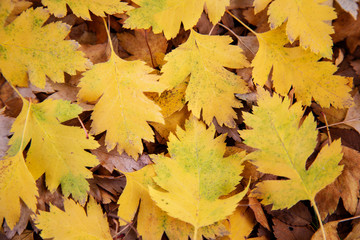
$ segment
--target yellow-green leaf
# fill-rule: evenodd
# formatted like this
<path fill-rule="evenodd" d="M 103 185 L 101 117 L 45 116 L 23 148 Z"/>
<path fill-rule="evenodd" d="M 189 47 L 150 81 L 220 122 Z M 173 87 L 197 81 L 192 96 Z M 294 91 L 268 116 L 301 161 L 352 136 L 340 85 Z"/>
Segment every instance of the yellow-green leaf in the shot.
<path fill-rule="evenodd" d="M 230 5 L 230 0 L 184 0 L 180 1 L 176 0 L 134 0 L 132 1 L 141 7 L 132 10 L 128 12 L 130 17 L 125 21 L 124 27 L 133 29 L 137 28 L 138 29 L 142 28 L 146 29 L 152 27 L 153 33 L 160 33 L 163 31 L 165 36 L 167 39 L 174 38 L 179 31 L 181 22 L 186 30 L 191 29 L 197 22 L 206 6 L 210 21 L 214 24 L 218 22 L 224 13 L 226 6 Z"/>
<path fill-rule="evenodd" d="M 289 40 L 292 44 L 295 40 L 299 39 L 301 46 L 306 49 L 310 48 L 312 52 L 316 53 L 323 57 L 330 58 L 332 57 L 332 41 L 330 34 L 334 33 L 333 27 L 328 23 L 337 17 L 334 8 L 324 4 L 324 0 L 274 0 L 270 5 L 268 11 L 270 27 L 273 29 L 279 27 L 287 20 L 286 32 Z M 271 1 L 267 0 L 254 0 L 254 6 L 257 6 L 256 11 L 262 10 Z"/>
<path fill-rule="evenodd" d="M 349 92 L 352 89 L 347 85 L 348 81 L 344 76 L 332 75 L 337 71 L 337 67 L 330 62 L 323 61 L 319 62 L 320 57 L 312 52 L 303 49 L 299 47 L 288 48 L 283 46 L 288 42 L 285 33 L 284 26 L 264 33 L 257 34 L 259 45 L 259 49 L 255 57 L 252 62 L 254 82 L 262 86 L 265 84 L 272 69 L 272 78 L 275 91 L 283 96 L 287 95 L 290 89 L 294 89 L 296 98 L 304 104 L 310 106 L 313 97 L 322 107 L 330 107 L 330 104 L 337 108 L 349 107 L 352 102 Z"/>
<path fill-rule="evenodd" d="M 45 9 L 41 8 L 31 9 L 25 11 L 10 24 L 0 28 L 0 69 L 5 78 L 14 85 L 19 86 L 28 86 L 28 80 L 37 87 L 44 88 L 47 75 L 53 82 L 64 82 L 64 72 L 75 75 L 77 71 L 83 71 L 92 66 L 91 62 L 85 58 L 83 52 L 77 51 L 78 45 L 75 41 L 69 40 L 64 40 L 70 31 L 70 26 L 60 22 L 56 22 L 50 23 L 44 26 L 44 24 L 49 17 L 49 12 Z M 4 18 L 0 17 L 0 24 Z M 10 0 L 5 0 L 4 4 Z"/>
<path fill-rule="evenodd" d="M 233 108 L 238 108 L 242 106 L 240 102 L 234 96 L 235 93 L 246 93 L 248 89 L 245 82 L 240 77 L 224 68 L 224 67 L 233 68 L 241 68 L 249 65 L 241 49 L 237 46 L 229 45 L 232 41 L 230 37 L 226 36 L 211 36 L 199 34 L 192 30 L 187 42 L 181 45 L 170 53 L 166 55 L 165 59 L 167 62 L 162 69 L 163 74 L 160 79 L 161 82 L 171 87 L 175 87 L 186 81 L 188 76 L 191 76 L 186 91 L 185 98 L 188 103 L 188 107 L 196 117 L 200 118 L 200 114 L 202 111 L 202 117 L 207 124 L 211 123 L 215 117 L 220 126 L 224 124 L 230 127 L 235 127 L 235 122 L 236 114 Z"/>
<path fill-rule="evenodd" d="M 38 228 L 42 229 L 41 234 L 41 238 L 54 238 L 54 240 L 77 240 L 81 239 L 92 240 L 112 240 L 109 229 L 107 220 L 100 207 L 94 199 L 90 198 L 87 208 L 86 213 L 81 206 L 70 199 L 64 199 L 64 206 L 65 212 L 50 204 L 50 212 L 40 211 L 40 214 L 34 218 Z"/>
<path fill-rule="evenodd" d="M 225 135 L 214 139 L 215 130 L 213 125 L 207 130 L 205 124 L 192 117 L 185 125 L 186 132 L 179 128 L 177 131 L 177 136 L 170 134 L 168 147 L 171 158 L 160 155 L 153 156 L 155 164 L 154 166 L 156 174 L 155 181 L 164 191 L 149 187 L 151 198 L 156 202 L 159 207 L 165 211 L 171 216 L 192 224 L 196 231 L 201 227 L 209 225 L 221 220 L 232 214 L 236 207 L 238 202 L 243 198 L 247 191 L 246 190 L 233 196 L 223 199 L 218 198 L 232 192 L 241 179 L 240 175 L 243 168 L 241 165 L 243 156 L 240 154 L 235 154 L 225 158 L 223 156 L 225 152 L 226 144 L 224 143 Z"/>
<path fill-rule="evenodd" d="M 259 88 L 258 107 L 253 107 L 253 114 L 245 113 L 243 115 L 245 123 L 253 129 L 240 131 L 241 137 L 245 139 L 246 144 L 258 150 L 249 154 L 246 158 L 252 160 L 260 172 L 271 174 L 287 178 L 286 180 L 271 180 L 260 182 L 252 193 L 256 197 L 263 199 L 263 204 L 273 204 L 273 209 L 278 209 L 289 208 L 301 200 L 309 200 L 314 204 L 315 195 L 323 188 L 334 181 L 342 172 L 343 166 L 337 165 L 342 158 L 340 139 L 335 141 L 330 146 L 326 146 L 321 150 L 316 159 L 308 169 L 305 168 L 307 158 L 312 154 L 316 145 L 317 134 L 316 125 L 312 116 L 308 116 L 299 128 L 299 122 L 304 113 L 300 103 L 296 103 L 289 108 L 290 101 L 286 96 L 283 102 L 277 94 L 270 98 L 270 94 Z"/>
<path fill-rule="evenodd" d="M 125 2 L 120 2 L 120 0 L 42 0 L 42 4 L 48 7 L 49 11 L 57 17 L 61 18 L 65 16 L 67 11 L 66 7 L 68 6 L 76 16 L 80 17 L 86 20 L 91 20 L 90 16 L 89 11 L 98 16 L 105 17 L 105 13 L 112 15 L 116 13 L 122 13 L 133 8 Z"/>
<path fill-rule="evenodd" d="M 18 221 L 20 217 L 20 198 L 34 213 L 36 210 L 36 201 L 37 190 L 35 182 L 25 163 L 21 150 L 16 155 L 0 160 L 0 223 L 2 223 L 4 217 L 7 224 L 11 229 L 15 226 Z"/>
<path fill-rule="evenodd" d="M 20 114 L 15 121 L 11 130 L 14 134 L 8 143 L 12 145 L 8 152 L 11 156 L 15 154 L 19 148 L 23 139 L 23 149 L 31 140 L 31 144 L 27 154 L 26 163 L 35 180 L 45 173 L 46 177 L 46 183 L 50 191 L 54 192 L 61 183 L 64 196 L 72 195 L 74 199 L 84 201 L 90 186 L 85 178 L 92 178 L 92 173 L 84 166 L 95 166 L 98 162 L 95 156 L 85 151 L 85 149 L 94 149 L 98 147 L 98 143 L 91 136 L 87 140 L 84 132 L 82 128 L 62 125 L 61 122 L 77 117 L 82 110 L 79 106 L 63 100 L 53 100 L 49 99 L 37 104 L 32 104 L 25 100 L 23 103 L 23 108 Z M 24 139 L 21 138 L 25 127 L 25 132 Z M 28 114 L 29 104 L 31 104 L 29 113 Z"/>
<path fill-rule="evenodd" d="M 162 92 L 165 88 L 156 81 L 159 77 L 154 74 L 149 74 L 154 70 L 141 61 L 125 61 L 120 58 L 112 51 L 111 57 L 107 62 L 97 64 L 90 70 L 85 73 L 79 85 L 81 88 L 78 95 L 81 100 L 88 101 L 94 101 L 99 100 L 95 106 L 92 116 L 91 134 L 97 134 L 106 131 L 106 135 L 105 142 L 109 151 L 117 147 L 120 154 L 125 151 L 129 155 L 136 159 L 143 150 L 142 139 L 149 141 L 153 141 L 154 137 L 153 132 L 147 121 L 164 123 L 159 106 L 145 96 L 143 92 Z"/>

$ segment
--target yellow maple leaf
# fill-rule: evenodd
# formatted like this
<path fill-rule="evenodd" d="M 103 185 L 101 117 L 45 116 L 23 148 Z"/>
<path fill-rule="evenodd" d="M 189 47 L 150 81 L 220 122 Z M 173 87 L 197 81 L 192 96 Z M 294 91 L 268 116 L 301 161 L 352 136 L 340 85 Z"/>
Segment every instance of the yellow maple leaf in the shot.
<path fill-rule="evenodd" d="M 337 70 L 336 66 L 329 62 L 319 62 L 320 57 L 313 53 L 300 47 L 287 48 L 283 46 L 288 42 L 285 33 L 284 26 L 264 33 L 256 33 L 259 43 L 259 49 L 251 64 L 254 68 L 253 73 L 254 82 L 262 86 L 265 84 L 272 69 L 272 74 L 273 84 L 276 92 L 282 95 L 287 95 L 291 87 L 294 89 L 296 98 L 304 104 L 310 106 L 313 97 L 322 107 L 330 107 L 330 104 L 337 108 L 349 107 L 352 102 L 350 94 L 351 88 L 347 85 L 348 81 L 344 76 L 333 75 Z"/>
<path fill-rule="evenodd" d="M 246 144 L 258 150 L 247 155 L 245 159 L 251 159 L 260 172 L 281 176 L 287 178 L 286 180 L 272 180 L 264 181 L 258 184 L 251 195 L 261 198 L 264 205 L 273 204 L 274 209 L 290 208 L 301 200 L 310 200 L 313 206 L 317 209 L 315 205 L 315 195 L 322 189 L 329 184 L 333 182 L 342 171 L 343 167 L 338 165 L 342 157 L 340 140 L 334 141 L 330 146 L 326 146 L 321 150 L 316 159 L 308 169 L 305 168 L 307 158 L 312 154 L 316 145 L 317 134 L 316 125 L 313 117 L 308 116 L 299 128 L 299 123 L 304 113 L 300 103 L 296 103 L 289 108 L 290 101 L 286 96 L 283 102 L 277 94 L 270 98 L 270 94 L 259 88 L 258 107 L 253 107 L 253 114 L 247 113 L 243 113 L 245 123 L 254 129 L 240 131 L 241 137 L 245 139 Z"/>
<path fill-rule="evenodd" d="M 124 152 L 136 159 L 143 149 L 141 138 L 148 141 L 153 141 L 153 132 L 147 121 L 164 123 L 159 106 L 145 96 L 143 92 L 163 92 L 164 86 L 157 81 L 158 76 L 154 74 L 149 74 L 154 70 L 141 61 L 126 61 L 118 57 L 113 50 L 111 44 L 111 57 L 107 62 L 97 64 L 90 70 L 85 73 L 79 85 L 80 89 L 78 96 L 82 101 L 95 101 L 99 99 L 94 108 L 92 115 L 92 128 L 90 133 L 97 134 L 106 131 L 105 143 L 108 151 L 113 150 L 118 144 L 117 148 L 120 154 Z"/>
<path fill-rule="evenodd" d="M 65 16 L 67 11 L 66 6 L 67 5 L 77 17 L 80 17 L 86 20 L 91 20 L 89 10 L 94 14 L 98 16 L 105 17 L 105 12 L 111 15 L 117 13 L 122 13 L 133 8 L 125 2 L 121 2 L 118 0 L 42 0 L 42 4 L 48 7 L 49 11 L 55 15 L 56 17 L 61 18 Z"/>
<path fill-rule="evenodd" d="M 120 225 L 125 225 L 132 221 L 138 209 L 139 209 L 137 216 L 137 230 L 144 240 L 160 239 L 165 231 L 170 240 L 187 240 L 188 238 L 194 231 L 191 225 L 177 219 L 169 216 L 156 205 L 149 195 L 149 187 L 158 188 L 152 179 L 156 175 L 154 169 L 153 165 L 148 165 L 143 168 L 135 172 L 125 173 L 127 183 L 125 188 L 118 201 L 119 206 L 118 213 L 120 217 Z M 225 227 L 220 223 L 218 223 L 213 226 L 201 229 L 199 236 L 203 235 L 208 238 L 219 236 L 226 231 Z"/>
<path fill-rule="evenodd" d="M 336 14 L 333 7 L 324 4 L 324 0 L 274 0 L 270 5 L 268 11 L 270 27 L 273 29 L 279 27 L 287 20 L 286 31 L 289 40 L 292 43 L 299 38 L 300 44 L 305 49 L 310 48 L 312 52 L 316 53 L 323 57 L 330 58 L 332 57 L 332 41 L 330 34 L 334 33 L 333 27 L 328 22 L 336 18 Z M 258 12 L 264 9 L 271 0 L 254 0 L 255 12 Z"/>
<path fill-rule="evenodd" d="M 185 0 L 181 1 L 175 0 L 165 0 L 161 1 L 155 0 L 134 0 L 132 1 L 141 7 L 129 11 L 127 15 L 131 16 L 125 21 L 124 27 L 133 29 L 137 28 L 138 29 L 142 28 L 147 29 L 151 27 L 154 33 L 160 33 L 163 31 L 165 36 L 167 39 L 174 38 L 177 34 L 180 28 L 181 22 L 186 30 L 191 29 L 196 24 L 202 13 L 205 4 L 210 21 L 214 24 L 216 24 L 224 13 L 226 6 L 230 5 L 230 0 Z"/>
<path fill-rule="evenodd" d="M 65 212 L 50 204 L 50 212 L 40 211 L 40 214 L 33 218 L 38 228 L 42 229 L 41 234 L 41 238 L 54 238 L 54 240 L 68 240 L 66 239 L 75 240 L 79 239 L 96 240 L 112 240 L 107 220 L 100 207 L 93 198 L 90 199 L 87 206 L 86 214 L 81 206 L 70 199 L 64 199 L 64 206 Z"/>
<path fill-rule="evenodd" d="M 23 107 L 21 112 L 13 124 L 11 130 L 14 134 L 8 143 L 12 145 L 8 152 L 10 156 L 15 155 L 21 144 L 24 149 L 31 139 L 31 144 L 27 154 L 26 163 L 35 180 L 45 173 L 46 177 L 46 184 L 51 192 L 55 191 L 60 183 L 65 197 L 72 193 L 73 198 L 82 202 L 84 201 L 89 189 L 89 185 L 85 178 L 92 178 L 92 173 L 84 166 L 95 166 L 98 162 L 95 156 L 94 156 L 83 149 L 94 149 L 98 147 L 98 143 L 91 137 L 86 139 L 84 132 L 81 128 L 62 125 L 60 123 L 76 117 L 83 110 L 78 106 L 67 101 L 47 99 L 41 103 L 36 104 L 32 104 L 25 100 L 23 102 Z M 23 131 L 25 131 L 24 138 L 22 138 Z"/>
<path fill-rule="evenodd" d="M 232 41 L 230 37 L 226 36 L 211 36 L 199 34 L 192 30 L 186 43 L 181 45 L 170 53 L 166 55 L 165 59 L 167 62 L 161 70 L 163 74 L 160 78 L 161 82 L 171 87 L 175 87 L 186 81 L 188 76 L 191 76 L 186 91 L 185 98 L 188 103 L 188 107 L 196 117 L 200 118 L 200 114 L 202 111 L 202 117 L 207 124 L 211 123 L 215 117 L 220 126 L 224 124 L 230 127 L 235 127 L 236 125 L 234 118 L 236 118 L 236 114 L 233 108 L 238 108 L 242 106 L 240 102 L 234 96 L 235 93 L 246 93 L 248 89 L 245 82 L 238 76 L 233 73 L 228 71 L 223 67 L 234 68 L 241 68 L 249 65 L 241 49 L 237 46 L 229 45 Z"/>
<path fill-rule="evenodd" d="M 34 213 L 36 210 L 36 201 L 37 190 L 35 182 L 25 163 L 22 153 L 20 150 L 16 155 L 0 160 L 0 223 L 2 223 L 4 217 L 7 224 L 11 229 L 15 226 L 18 221 L 20 217 L 20 198 Z"/>
<path fill-rule="evenodd" d="M 255 223 L 255 218 L 253 214 L 250 209 L 251 208 L 245 207 L 237 207 L 234 213 L 228 217 L 228 224 L 227 228 L 229 229 L 230 235 L 224 237 L 220 239 L 223 240 L 234 240 L 239 239 L 243 240 L 248 239 L 247 237 L 251 232 L 253 229 L 256 222 Z"/>
<path fill-rule="evenodd" d="M 37 87 L 44 88 L 47 75 L 53 82 L 64 82 L 64 72 L 75 75 L 77 71 L 83 71 L 92 66 L 90 61 L 86 59 L 81 51 L 77 51 L 78 45 L 75 41 L 69 40 L 62 40 L 67 36 L 70 31 L 69 25 L 59 22 L 54 22 L 43 26 L 49 16 L 48 10 L 41 8 L 28 9 L 24 12 L 11 23 L 5 26 L 6 15 L 1 15 L 0 20 L 0 24 L 5 27 L 0 27 L 0 69 L 5 78 L 15 86 L 28 86 L 28 80 Z M 6 14 L 11 12 L 13 5 L 6 0 L 1 3 L 0 8 L 1 14 Z"/>
<path fill-rule="evenodd" d="M 195 229 L 195 235 L 200 228 L 224 219 L 235 211 L 238 202 L 243 198 L 247 191 L 245 190 L 240 193 L 225 199 L 219 199 L 219 197 L 226 195 L 233 191 L 241 179 L 240 175 L 243 169 L 241 165 L 243 156 L 242 154 L 235 154 L 225 158 L 223 157 L 226 147 L 224 135 L 214 139 L 215 128 L 211 125 L 208 130 L 203 123 L 192 117 L 185 125 L 186 131 L 179 128 L 176 132 L 177 136 L 170 134 L 168 148 L 171 158 L 160 155 L 153 156 L 156 175 L 153 180 L 165 191 L 156 189 L 149 185 L 150 195 L 157 205 L 171 216 L 192 224 Z M 213 183 L 216 178 L 216 184 Z"/>

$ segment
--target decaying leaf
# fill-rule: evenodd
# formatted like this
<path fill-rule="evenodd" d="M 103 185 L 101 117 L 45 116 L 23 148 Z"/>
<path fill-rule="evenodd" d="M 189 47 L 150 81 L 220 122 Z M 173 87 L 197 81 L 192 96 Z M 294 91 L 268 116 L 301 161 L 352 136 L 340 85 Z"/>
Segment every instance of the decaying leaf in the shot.
<path fill-rule="evenodd" d="M 197 232 L 201 227 L 209 225 L 221 220 L 232 214 L 236 207 L 238 202 L 243 198 L 247 191 L 247 189 L 242 192 L 227 198 L 219 199 L 219 197 L 226 195 L 233 191 L 241 179 L 240 174 L 243 168 L 241 165 L 244 154 L 235 154 L 225 158 L 223 156 L 225 152 L 226 146 L 224 142 L 226 136 L 221 136 L 215 139 L 213 138 L 215 130 L 214 126 L 210 126 L 207 130 L 205 125 L 193 117 L 185 123 L 185 131 L 179 128 L 176 133 L 177 137 L 171 133 L 169 139 L 168 148 L 171 158 L 161 155 L 153 155 L 156 176 L 154 180 L 164 191 L 149 187 L 151 198 L 156 202 L 159 207 L 165 211 L 171 216 L 192 224 Z M 214 186 L 214 179 L 216 179 L 216 183 Z"/>
<path fill-rule="evenodd" d="M 152 130 L 147 121 L 164 123 L 159 107 L 152 101 L 145 96 L 143 92 L 162 92 L 164 88 L 157 80 L 159 76 L 150 73 L 154 70 L 141 61 L 126 61 L 118 57 L 112 49 L 111 57 L 107 62 L 97 64 L 90 70 L 85 73 L 79 85 L 80 89 L 78 96 L 81 100 L 92 102 L 99 100 L 96 104 L 93 111 L 92 116 L 91 134 L 97 134 L 106 131 L 105 143 L 108 151 L 113 150 L 116 146 L 120 154 L 124 152 L 137 160 L 139 154 L 142 153 L 143 147 L 141 139 L 151 141 L 154 139 Z"/>
<path fill-rule="evenodd" d="M 248 89 L 245 82 L 238 76 L 233 73 L 228 71 L 223 67 L 234 68 L 241 68 L 249 65 L 240 47 L 229 45 L 232 39 L 227 36 L 211 36 L 199 34 L 192 30 L 186 43 L 181 45 L 166 56 L 164 60 L 168 62 L 162 68 L 163 75 L 159 78 L 161 82 L 171 87 L 175 87 L 187 80 L 187 78 L 190 74 L 190 79 L 185 94 L 185 98 L 188 103 L 188 108 L 196 117 L 200 118 L 200 114 L 202 111 L 202 117 L 207 124 L 210 124 L 215 116 L 220 126 L 224 124 L 230 127 L 235 127 L 235 122 L 236 114 L 233 108 L 238 108 L 242 106 L 240 102 L 234 97 L 234 93 L 246 93 Z M 229 58 L 230 54 L 233 57 Z"/>
<path fill-rule="evenodd" d="M 46 75 L 54 82 L 64 82 L 64 72 L 75 75 L 77 71 L 84 71 L 92 65 L 88 59 L 84 58 L 84 53 L 77 51 L 78 45 L 75 41 L 69 40 L 62 40 L 67 36 L 70 31 L 70 27 L 66 24 L 59 22 L 50 23 L 43 26 L 49 16 L 48 10 L 42 8 L 28 9 L 24 12 L 11 23 L 3 28 L 6 18 L 6 13 L 12 9 L 11 0 L 5 0 L 0 2 L 0 69 L 5 78 L 14 85 L 23 87 L 28 86 L 28 78 L 33 85 L 41 88 L 45 88 Z M 10 7 L 5 7 L 8 3 Z"/>
<path fill-rule="evenodd" d="M 329 146 L 323 147 L 315 160 L 309 169 L 305 169 L 305 164 L 307 159 L 313 152 L 316 145 L 317 136 L 316 125 L 313 117 L 309 116 L 304 120 L 300 127 L 299 124 L 303 111 L 300 103 L 296 103 L 289 108 L 290 101 L 286 96 L 283 102 L 278 95 L 271 96 L 264 90 L 258 87 L 258 107 L 253 107 L 253 114 L 247 113 L 243 113 L 244 122 L 254 129 L 240 131 L 241 137 L 245 139 L 246 144 L 259 150 L 248 154 L 246 159 L 250 159 L 258 168 L 258 171 L 279 176 L 285 177 L 287 180 L 269 180 L 258 183 L 252 192 L 252 196 L 262 199 L 262 203 L 266 205 L 273 204 L 274 210 L 286 208 L 289 208 L 301 200 L 310 200 L 314 205 L 315 201 L 315 196 L 319 191 L 332 182 L 341 174 L 343 167 L 338 165 L 342 157 L 341 148 L 341 143 L 338 139 Z"/>
<path fill-rule="evenodd" d="M 166 38 L 168 39 L 173 38 L 179 33 L 181 22 L 186 30 L 191 29 L 196 24 L 202 13 L 205 5 L 208 13 L 209 18 L 213 24 L 216 24 L 224 13 L 225 7 L 230 4 L 230 0 L 185 0 L 181 1 L 173 0 L 165 0 L 161 1 L 155 0 L 134 0 L 132 1 L 141 7 L 132 10 L 128 12 L 130 17 L 126 20 L 124 27 L 134 29 L 147 29 L 151 27 L 154 33 L 160 33 L 163 31 Z"/>
<path fill-rule="evenodd" d="M 336 210 L 338 203 L 341 197 L 344 206 L 347 211 L 351 214 L 355 214 L 357 209 L 359 195 L 358 195 L 360 187 L 359 183 L 360 179 L 360 153 L 353 149 L 343 146 L 342 152 L 344 153 L 343 158 L 340 163 L 344 166 L 343 172 L 339 176 L 334 182 L 327 186 L 316 195 L 316 201 L 318 205 L 319 211 L 323 220 L 328 214 L 332 214 Z"/>
<path fill-rule="evenodd" d="M 85 212 L 81 206 L 70 199 L 64 199 L 64 211 L 61 210 L 50 204 L 50 212 L 40 211 L 40 214 L 35 217 L 34 218 L 38 228 L 42 229 L 41 234 L 42 238 L 54 238 L 54 240 L 70 239 L 71 240 L 85 239 L 94 240 L 112 240 L 109 229 L 107 220 L 103 213 L 101 208 L 94 199 L 90 198 Z"/>
<path fill-rule="evenodd" d="M 15 121 L 11 129 L 14 134 L 8 143 L 12 145 L 8 152 L 10 156 L 14 156 L 22 144 L 24 149 L 31 139 L 31 145 L 27 154 L 26 163 L 35 180 L 45 173 L 47 187 L 53 193 L 61 183 L 63 193 L 67 198 L 71 193 L 74 199 L 84 202 L 89 189 L 89 185 L 85 178 L 92 178 L 92 173 L 85 166 L 95 166 L 98 162 L 95 156 L 85 151 L 85 149 L 93 149 L 98 147 L 98 143 L 91 136 L 87 139 L 82 128 L 76 127 L 64 126 L 60 123 L 76 117 L 83 111 L 79 106 L 66 101 L 47 99 L 41 103 L 33 104 L 24 99 L 22 111 Z M 22 136 L 25 130 L 24 140 Z"/>
<path fill-rule="evenodd" d="M 117 34 L 118 40 L 119 38 L 119 43 L 126 51 L 132 55 L 126 60 L 142 60 L 146 62 L 150 66 L 154 68 L 159 66 L 162 62 L 162 60 L 165 55 L 167 48 L 167 41 L 163 35 L 164 34 L 155 34 L 151 31 L 141 30 L 135 30 L 132 32 L 125 32 Z"/>
<path fill-rule="evenodd" d="M 325 224 L 324 223 L 324 227 L 326 234 L 326 240 L 340 240 L 339 236 L 337 232 L 337 228 L 339 221 L 334 221 L 330 222 L 329 222 Z M 318 229 L 315 233 L 311 238 L 311 240 L 324 240 L 323 236 L 321 232 L 321 229 Z"/>
<path fill-rule="evenodd" d="M 80 17 L 86 20 L 91 20 L 90 16 L 89 11 L 98 16 L 105 17 L 105 13 L 109 14 L 122 13 L 133 8 L 125 2 L 121 2 L 117 0 L 42 0 L 42 4 L 48 8 L 50 12 L 54 14 L 56 17 L 61 18 L 65 16 L 67 11 L 66 7 L 68 6 L 76 16 Z"/>
<path fill-rule="evenodd" d="M 358 0 L 336 0 L 337 2 L 344 10 L 352 15 L 354 19 L 357 19 L 358 11 Z"/>
<path fill-rule="evenodd" d="M 16 155 L 0 160 L 0 224 L 3 220 L 5 218 L 7 225 L 12 229 L 16 224 L 19 220 L 20 216 L 20 198 L 34 213 L 36 210 L 36 200 L 37 190 L 34 178 L 29 171 L 26 165 L 21 150 Z"/>
<path fill-rule="evenodd" d="M 272 69 L 272 78 L 275 91 L 283 96 L 287 95 L 291 87 L 294 89 L 296 98 L 301 101 L 303 105 L 310 105 L 313 97 L 322 107 L 330 107 L 330 104 L 337 108 L 341 108 L 348 107 L 353 103 L 350 94 L 351 88 L 347 85 L 348 81 L 344 76 L 333 75 L 337 68 L 330 62 L 319 62 L 319 56 L 315 54 L 298 47 L 288 48 L 283 46 L 288 42 L 284 30 L 284 26 L 264 33 L 257 34 L 259 42 L 259 50 L 252 62 L 254 83 L 264 86 Z"/>
<path fill-rule="evenodd" d="M 354 96 L 353 98 L 354 100 L 354 104 L 349 108 L 347 112 L 344 120 L 344 124 L 345 124 L 352 127 L 359 133 L 360 133 L 360 95 L 358 91 Z"/>
<path fill-rule="evenodd" d="M 336 18 L 336 14 L 333 7 L 323 4 L 324 0 L 274 0 L 270 5 L 268 9 L 269 21 L 271 29 L 274 29 L 280 26 L 286 21 L 286 33 L 291 43 L 298 39 L 299 39 L 301 46 L 305 49 L 311 49 L 311 51 L 323 57 L 330 58 L 332 57 L 332 47 L 333 43 L 330 34 L 334 33 L 333 27 L 327 22 Z M 265 8 L 272 0 L 254 0 L 255 12 L 259 12 Z"/>
<path fill-rule="evenodd" d="M 2 159 L 5 155 L 5 154 L 9 147 L 8 144 L 9 139 L 8 136 L 10 136 L 10 130 L 12 123 L 13 125 L 14 120 L 13 118 L 5 117 L 7 116 L 0 115 L 0 159 Z"/>

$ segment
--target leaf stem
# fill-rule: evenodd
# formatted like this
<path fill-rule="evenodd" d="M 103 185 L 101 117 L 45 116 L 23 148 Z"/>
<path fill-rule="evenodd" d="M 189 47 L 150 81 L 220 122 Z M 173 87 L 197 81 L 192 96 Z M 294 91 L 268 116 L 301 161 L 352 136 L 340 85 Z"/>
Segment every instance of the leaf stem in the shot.
<path fill-rule="evenodd" d="M 27 100 L 20 94 L 20 93 L 17 88 L 12 85 L 12 83 L 11 83 L 8 81 L 7 81 L 9 84 L 13 89 L 19 96 L 22 100 L 23 102 Z"/>
<path fill-rule="evenodd" d="M 29 117 L 29 116 L 31 105 L 32 104 L 31 101 L 28 101 L 27 100 L 23 98 L 22 101 L 23 99 L 23 105 L 27 102 L 29 103 L 29 106 L 28 107 L 26 116 L 23 130 L 21 140 L 19 151 L 20 152 L 22 151 L 23 147 L 23 146 L 25 135 L 26 130 Z"/>
<path fill-rule="evenodd" d="M 198 240 L 198 228 L 196 227 L 194 227 L 194 235 L 193 240 Z"/>
<path fill-rule="evenodd" d="M 109 28 L 108 29 L 106 21 L 103 17 L 103 20 L 105 27 L 108 38 L 108 39 L 110 46 L 112 52 L 114 52 L 114 51 L 111 38 Z"/>
<path fill-rule="evenodd" d="M 326 236 L 325 231 L 321 218 L 318 208 L 317 208 L 315 200 L 311 200 L 311 202 L 315 211 L 316 215 L 317 215 L 320 226 L 322 233 L 323 239 L 326 240 Z"/>
<path fill-rule="evenodd" d="M 242 21 L 239 19 L 228 10 L 226 10 L 227 13 L 240 23 L 247 29 L 255 35 L 257 36 L 257 33 L 248 26 Z"/>

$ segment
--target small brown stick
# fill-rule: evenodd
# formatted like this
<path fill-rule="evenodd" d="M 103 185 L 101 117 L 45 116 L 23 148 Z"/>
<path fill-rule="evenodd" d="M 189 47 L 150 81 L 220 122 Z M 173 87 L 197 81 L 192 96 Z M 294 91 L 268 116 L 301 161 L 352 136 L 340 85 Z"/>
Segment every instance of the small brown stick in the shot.
<path fill-rule="evenodd" d="M 85 133 L 86 137 L 86 139 L 89 139 L 89 136 L 87 131 L 82 121 L 79 116 L 77 117 Z"/>
<path fill-rule="evenodd" d="M 332 141 L 329 129 L 327 120 L 326 115 L 322 112 L 320 113 L 323 115 L 325 122 L 326 127 L 329 140 L 328 144 L 330 145 Z"/>

